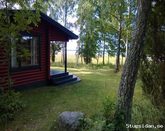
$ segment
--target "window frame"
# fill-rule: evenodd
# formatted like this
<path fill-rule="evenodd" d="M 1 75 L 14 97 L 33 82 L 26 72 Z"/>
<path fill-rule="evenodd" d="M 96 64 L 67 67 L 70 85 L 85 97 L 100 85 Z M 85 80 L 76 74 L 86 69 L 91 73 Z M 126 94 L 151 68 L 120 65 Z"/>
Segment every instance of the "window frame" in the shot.
<path fill-rule="evenodd" d="M 38 37 L 38 44 L 37 42 L 38 46 L 38 65 L 30 65 L 26 66 L 12 67 L 11 63 L 11 59 L 12 55 L 10 58 L 10 71 L 13 72 L 26 71 L 26 70 L 39 69 L 41 68 L 41 34 L 39 33 L 28 33 L 24 32 L 26 33 L 22 33 L 22 37 L 25 37 L 23 36 L 28 37 Z"/>

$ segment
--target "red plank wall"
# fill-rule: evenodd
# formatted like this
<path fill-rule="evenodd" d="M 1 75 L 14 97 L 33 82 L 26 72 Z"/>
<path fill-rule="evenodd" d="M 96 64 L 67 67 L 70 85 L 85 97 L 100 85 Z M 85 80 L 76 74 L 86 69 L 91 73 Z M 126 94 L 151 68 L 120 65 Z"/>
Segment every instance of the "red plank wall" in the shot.
<path fill-rule="evenodd" d="M 50 40 L 57 41 L 68 41 L 68 37 L 56 28 L 52 26 L 45 22 L 46 21 L 41 20 L 40 25 L 39 23 L 38 27 L 33 28 L 32 32 L 36 34 L 40 34 L 40 53 L 41 57 L 40 62 L 40 67 L 36 69 L 24 70 L 15 72 L 11 72 L 11 76 L 13 84 L 13 87 L 19 87 L 24 88 L 25 85 L 29 85 L 42 82 L 47 83 L 50 77 L 49 73 L 50 71 L 50 47 L 49 42 Z M 0 49 L 0 88 L 4 88 L 7 87 L 7 72 L 8 64 L 6 63 L 1 62 L 5 60 L 5 59 L 4 55 L 1 50 L 3 49 Z M 2 79 L 3 77 L 3 81 Z"/>
<path fill-rule="evenodd" d="M 32 32 L 36 34 L 39 34 L 40 36 L 40 56 L 41 54 L 40 61 L 40 67 L 36 69 L 27 70 L 16 72 L 12 72 L 12 80 L 14 84 L 13 86 L 16 87 L 23 85 L 29 85 L 33 83 L 42 82 L 46 82 L 49 78 L 48 74 L 49 74 L 48 72 L 50 67 L 49 60 L 46 56 L 49 55 L 46 53 L 49 53 L 49 45 L 48 41 L 46 37 L 47 33 L 46 35 L 46 27 L 44 23 L 42 22 L 38 27 L 34 28 Z"/>

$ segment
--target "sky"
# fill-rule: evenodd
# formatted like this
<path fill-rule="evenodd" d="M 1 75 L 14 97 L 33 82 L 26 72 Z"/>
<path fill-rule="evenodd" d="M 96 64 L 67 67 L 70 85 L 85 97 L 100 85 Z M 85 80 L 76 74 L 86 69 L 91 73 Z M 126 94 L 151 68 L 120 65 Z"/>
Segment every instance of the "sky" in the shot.
<path fill-rule="evenodd" d="M 75 54 L 77 46 L 77 43 L 78 39 L 76 40 L 70 40 L 67 44 L 67 48 L 68 54 Z M 77 17 L 69 16 L 68 17 L 68 22 L 71 23 L 75 23 L 77 21 Z M 79 36 L 79 31 L 80 33 L 79 29 L 76 29 L 75 27 L 72 27 L 71 30 L 73 33 Z M 13 6 L 17 9 L 19 9 L 19 6 L 17 5 Z M 49 17 L 50 12 L 48 10 L 47 14 Z"/>
<path fill-rule="evenodd" d="M 77 43 L 78 39 L 76 40 L 70 40 L 67 45 L 68 54 L 69 53 L 73 53 L 71 54 L 75 53 L 77 45 Z M 78 20 L 77 19 L 76 17 L 69 17 L 68 20 L 68 22 L 73 23 L 74 23 Z M 75 28 L 74 26 L 72 29 L 71 27 L 72 32 L 77 35 L 79 36 L 79 31 L 80 33 L 79 29 Z"/>
<path fill-rule="evenodd" d="M 69 42 L 67 44 L 67 48 L 68 54 L 75 54 L 77 46 L 77 43 L 78 39 L 76 40 L 69 40 Z M 77 17 L 73 16 L 75 17 L 71 16 L 68 16 L 68 23 L 73 23 L 73 24 L 77 21 Z M 79 35 L 80 32 L 78 28 L 72 27 L 70 30 L 75 34 L 79 36 Z M 64 23 L 62 21 L 58 21 L 60 24 L 64 26 Z M 48 17 L 50 14 L 50 13 L 48 10 L 47 13 Z"/>

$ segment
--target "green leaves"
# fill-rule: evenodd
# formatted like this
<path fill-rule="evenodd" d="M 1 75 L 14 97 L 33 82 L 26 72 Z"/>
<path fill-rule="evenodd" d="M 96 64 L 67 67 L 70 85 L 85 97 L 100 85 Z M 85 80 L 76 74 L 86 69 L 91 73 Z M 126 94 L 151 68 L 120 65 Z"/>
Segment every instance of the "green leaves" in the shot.
<path fill-rule="evenodd" d="M 93 47 L 89 51 L 95 53 L 95 54 L 90 56 L 90 57 L 94 57 L 97 53 L 104 51 L 105 53 L 105 49 L 108 54 L 114 54 L 115 50 L 115 48 L 110 48 L 114 46 L 116 46 L 116 41 L 115 43 L 114 39 L 117 40 L 117 36 L 119 31 L 119 24 L 123 22 L 124 20 L 124 14 L 126 11 L 126 5 L 124 0 L 111 0 L 113 1 L 105 0 L 94 0 L 96 1 L 86 0 L 87 1 L 80 0 L 78 10 L 78 24 L 80 24 L 80 41 L 82 45 L 84 45 L 91 44 L 87 46 L 82 46 L 85 48 Z M 106 45 L 106 50 L 105 48 Z"/>
<path fill-rule="evenodd" d="M 49 8 L 48 9 L 49 14 L 50 12 L 50 17 L 51 17 L 57 21 L 58 21 L 64 25 L 65 27 L 69 28 L 75 25 L 72 24 L 74 23 L 69 22 L 69 19 L 67 18 L 74 16 L 76 13 L 75 12 L 77 0 L 59 0 L 53 1 L 55 0 L 50 0 L 48 3 Z"/>
<path fill-rule="evenodd" d="M 23 109 L 25 106 L 20 99 L 20 94 L 10 90 L 11 91 L 9 91 L 5 94 L 0 94 L 0 113 L 1 111 L 0 116 L 0 123 L 4 123 L 10 120 L 13 120 L 15 115 L 20 111 L 23 110 Z"/>
<path fill-rule="evenodd" d="M 1 7 L 0 14 L 0 46 L 2 50 L 3 48 L 3 54 L 6 59 L 6 62 L 9 66 L 7 67 L 8 69 L 8 86 L 11 87 L 10 77 L 10 58 L 12 45 L 15 40 L 20 34 L 21 32 L 25 31 L 29 32 L 32 26 L 36 26 L 37 24 L 40 20 L 40 10 L 43 10 L 45 3 L 44 5 L 43 0 L 30 1 L 30 2 L 26 0 L 9 0 L 11 1 L 5 0 L 1 0 L 1 2 L 0 9 Z M 25 50 L 23 54 L 28 55 L 28 54 Z M 7 76 L 3 76 L 1 77 L 5 77 Z M 20 10 L 15 10 L 18 9 Z"/>
<path fill-rule="evenodd" d="M 162 30 L 161 29 L 165 22 L 165 11 L 164 7 L 165 3 L 164 1 L 157 1 L 156 5 L 154 6 L 150 15 L 149 16 L 149 20 L 148 24 L 147 33 L 145 41 L 145 46 L 143 54 L 143 57 L 141 61 L 141 66 L 140 73 L 143 86 L 143 91 L 147 96 L 149 95 L 152 102 L 157 106 L 162 105 L 163 102 L 165 98 L 163 98 L 165 90 L 165 78 L 165 61 L 164 63 L 165 57 L 165 42 L 164 44 L 165 38 L 165 32 Z"/>

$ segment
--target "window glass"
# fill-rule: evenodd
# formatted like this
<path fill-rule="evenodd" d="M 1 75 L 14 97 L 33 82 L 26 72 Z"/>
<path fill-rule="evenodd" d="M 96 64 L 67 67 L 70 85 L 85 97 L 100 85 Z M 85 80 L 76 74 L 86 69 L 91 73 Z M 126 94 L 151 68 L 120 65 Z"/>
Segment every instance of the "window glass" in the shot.
<path fill-rule="evenodd" d="M 23 36 L 14 43 L 13 44 L 11 52 L 11 67 L 14 68 L 25 67 L 30 66 L 39 65 L 39 37 Z"/>

